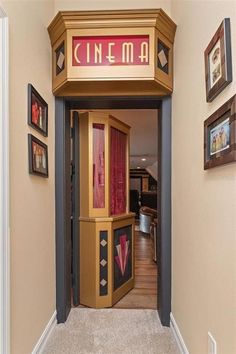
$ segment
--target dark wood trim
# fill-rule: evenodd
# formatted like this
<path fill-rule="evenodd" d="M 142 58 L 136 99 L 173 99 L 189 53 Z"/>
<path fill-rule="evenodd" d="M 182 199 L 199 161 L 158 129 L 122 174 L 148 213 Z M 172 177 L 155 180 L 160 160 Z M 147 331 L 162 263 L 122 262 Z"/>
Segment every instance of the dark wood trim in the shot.
<path fill-rule="evenodd" d="M 73 300 L 73 305 L 78 306 L 80 302 L 79 291 L 80 275 L 79 262 L 79 258 L 78 256 L 80 251 L 79 247 L 80 243 L 80 227 L 79 223 L 80 209 L 80 192 L 79 185 L 80 187 L 79 178 L 79 158 L 80 154 L 79 137 L 79 117 L 78 112 L 74 111 L 73 114 L 73 131 L 72 135 L 73 143 L 73 155 L 72 162 L 73 160 L 72 173 L 72 246 L 72 278 Z"/>
<path fill-rule="evenodd" d="M 70 118 L 68 113 L 69 111 L 65 109 L 65 102 L 63 98 L 56 98 L 55 105 L 55 177 L 56 199 L 56 298 L 57 320 L 59 324 L 65 322 L 70 311 L 71 305 L 71 216 L 71 200 L 70 162 Z"/>
<path fill-rule="evenodd" d="M 128 109 L 158 109 L 161 107 L 161 103 L 162 97 L 153 96 L 147 97 L 144 96 L 140 97 L 134 96 L 126 97 L 128 96 L 118 97 L 102 97 L 99 96 L 95 97 L 66 97 L 66 104 L 69 109 Z"/>
<path fill-rule="evenodd" d="M 236 161 L 236 148 L 235 150 L 236 142 L 236 119 L 235 121 L 236 113 L 236 95 L 232 97 L 220 107 L 208 118 L 204 122 L 204 170 Z M 229 120 L 229 147 L 210 156 L 210 131 L 214 126 L 216 126 L 228 118 Z"/>
<path fill-rule="evenodd" d="M 58 322 L 65 322 L 68 314 L 69 306 L 65 303 L 68 299 L 67 293 L 71 290 L 67 277 L 67 272 L 70 272 L 68 266 L 68 254 L 71 250 L 64 251 L 64 246 L 69 246 L 68 237 L 70 234 L 67 229 L 68 222 L 63 221 L 68 219 L 68 202 L 66 192 L 70 197 L 70 191 L 68 192 L 66 173 L 70 176 L 68 165 L 68 146 L 65 145 L 67 140 L 66 135 L 67 127 L 70 121 L 68 116 L 68 124 L 64 120 L 70 109 L 159 109 L 159 148 L 161 153 L 159 165 L 159 174 L 161 190 L 158 198 L 160 218 L 161 222 L 159 227 L 160 249 L 161 254 L 159 266 L 160 268 L 158 281 L 159 281 L 158 295 L 159 303 L 159 312 L 161 323 L 168 327 L 170 323 L 171 299 L 171 101 L 170 97 L 152 97 L 83 97 L 60 99 L 56 99 L 56 195 L 56 221 L 57 263 L 57 302 Z M 60 260 L 62 264 L 59 264 Z"/>
<path fill-rule="evenodd" d="M 205 71 L 206 93 L 206 98 L 207 102 L 213 101 L 216 96 L 232 81 L 232 66 L 231 43 L 230 18 L 225 18 L 220 25 L 207 47 L 204 53 L 205 61 Z M 220 51 L 221 59 L 221 69 L 222 75 L 220 79 L 210 88 L 210 73 L 209 56 L 214 47 L 220 39 L 220 43 L 221 53 Z"/>
<path fill-rule="evenodd" d="M 158 278 L 158 294 L 159 308 L 158 310 L 162 325 L 166 326 L 170 326 L 171 298 L 171 98 L 167 97 L 162 100 L 162 107 L 159 111 L 158 124 L 158 177 L 160 188 L 158 195 L 158 209 L 159 215 L 158 219 L 157 248 Z"/>

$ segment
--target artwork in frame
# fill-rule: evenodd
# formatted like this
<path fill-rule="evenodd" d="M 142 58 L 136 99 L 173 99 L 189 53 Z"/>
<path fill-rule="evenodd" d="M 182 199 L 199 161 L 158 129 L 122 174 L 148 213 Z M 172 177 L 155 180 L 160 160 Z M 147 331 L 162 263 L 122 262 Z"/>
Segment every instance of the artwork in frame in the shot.
<path fill-rule="evenodd" d="M 34 136 L 30 134 L 28 134 L 28 140 L 29 160 L 29 173 L 32 174 L 47 178 L 48 176 L 48 152 L 47 145 L 42 142 Z"/>
<path fill-rule="evenodd" d="M 205 55 L 205 70 L 206 92 L 206 98 L 207 102 L 211 102 L 232 80 L 232 69 L 231 46 L 230 23 L 230 18 L 225 18 L 222 22 L 206 49 L 204 53 Z"/>
<path fill-rule="evenodd" d="M 204 122 L 204 169 L 208 169 L 214 167 L 236 161 L 236 95 L 235 95 L 225 103 Z"/>
<path fill-rule="evenodd" d="M 113 286 L 115 291 L 130 279 L 131 279 L 133 274 L 132 265 L 132 257 L 133 259 L 132 250 L 132 224 L 124 227 L 120 228 L 114 230 L 114 263 L 113 267 L 114 271 L 114 282 Z"/>
<path fill-rule="evenodd" d="M 45 136 L 48 136 L 48 105 L 45 101 L 37 91 L 31 84 L 28 84 L 28 124 Z"/>

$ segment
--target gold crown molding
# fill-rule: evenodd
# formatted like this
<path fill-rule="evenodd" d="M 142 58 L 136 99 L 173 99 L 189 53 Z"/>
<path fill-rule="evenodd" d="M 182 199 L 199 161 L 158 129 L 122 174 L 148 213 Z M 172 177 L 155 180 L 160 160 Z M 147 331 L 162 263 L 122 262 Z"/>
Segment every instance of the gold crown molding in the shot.
<path fill-rule="evenodd" d="M 176 25 L 166 13 L 161 9 L 148 9 L 143 10 L 127 10 L 105 11 L 65 11 L 59 12 L 48 27 L 49 37 L 53 46 L 60 36 L 68 29 L 83 29 L 106 28 L 118 28 L 125 27 L 129 28 L 142 27 L 154 27 L 160 31 L 173 44 L 176 29 Z"/>

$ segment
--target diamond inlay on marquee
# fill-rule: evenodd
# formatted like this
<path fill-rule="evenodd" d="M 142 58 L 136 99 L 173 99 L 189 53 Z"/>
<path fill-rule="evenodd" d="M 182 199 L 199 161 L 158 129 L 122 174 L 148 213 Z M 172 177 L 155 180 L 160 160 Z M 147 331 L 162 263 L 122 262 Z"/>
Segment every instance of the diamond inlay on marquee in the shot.
<path fill-rule="evenodd" d="M 100 283 L 103 287 L 104 286 L 107 284 L 107 281 L 104 279 L 102 279 Z"/>
<path fill-rule="evenodd" d="M 100 262 L 100 264 L 104 267 L 107 263 L 108 262 L 104 259 L 103 258 Z"/>
<path fill-rule="evenodd" d="M 158 39 L 158 42 L 157 55 L 158 60 L 157 64 L 158 68 L 168 75 L 169 75 L 169 50 L 170 50 L 162 41 Z"/>
<path fill-rule="evenodd" d="M 64 40 L 58 48 L 57 48 L 55 52 L 56 56 L 55 60 L 56 66 L 56 75 L 60 74 L 64 69 L 65 67 L 65 51 Z"/>
<path fill-rule="evenodd" d="M 100 243 L 103 247 L 105 247 L 107 243 L 108 242 L 103 239 Z"/>
<path fill-rule="evenodd" d="M 57 66 L 62 70 L 64 63 L 65 59 L 65 55 L 61 52 L 60 51 L 57 62 Z"/>
<path fill-rule="evenodd" d="M 164 52 L 164 50 L 162 50 L 158 53 L 158 57 L 160 61 L 161 66 L 164 67 L 168 62 L 167 58 Z"/>

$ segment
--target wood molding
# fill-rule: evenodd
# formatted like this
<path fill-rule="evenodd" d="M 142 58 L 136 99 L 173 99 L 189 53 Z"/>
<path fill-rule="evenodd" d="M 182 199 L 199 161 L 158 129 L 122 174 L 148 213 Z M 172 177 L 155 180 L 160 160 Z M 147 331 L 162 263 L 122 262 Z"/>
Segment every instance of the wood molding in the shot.
<path fill-rule="evenodd" d="M 176 29 L 176 25 L 166 13 L 161 9 L 145 9 L 141 10 L 125 10 L 103 11 L 62 11 L 58 13 L 49 26 L 48 29 L 52 46 L 60 36 L 68 29 L 80 29 L 84 28 L 88 29 L 93 28 L 108 28 L 131 27 L 155 27 L 173 43 Z"/>
<path fill-rule="evenodd" d="M 60 97 L 69 96 L 71 97 L 76 96 L 125 96 L 129 95 L 144 96 L 153 96 L 151 95 L 160 96 L 168 95 L 172 92 L 168 87 L 164 88 L 164 85 L 154 80 L 153 81 L 148 79 L 149 80 L 135 80 L 129 81 L 125 80 L 116 80 L 84 81 L 69 81 L 65 80 L 57 87 L 53 89 L 53 93 Z"/>
<path fill-rule="evenodd" d="M 2 78 L 0 85 L 0 94 L 1 98 L 0 117 L 1 122 L 0 127 L 0 134 L 1 138 L 0 149 L 1 172 L 0 173 L 0 196 L 1 200 L 0 207 L 0 225 L 1 229 L 0 240 L 1 244 L 0 257 L 1 268 L 0 273 L 0 311 L 1 315 L 0 322 L 0 336 L 2 339 L 0 343 L 0 353 L 10 353 L 10 237 L 9 214 L 9 28 L 8 17 L 0 6 L 0 36 L 1 40 L 0 63 L 1 78 Z"/>
<path fill-rule="evenodd" d="M 181 354 L 189 354 L 189 352 L 182 336 L 182 335 L 173 315 L 173 313 L 171 313 L 170 316 L 170 327 L 173 333 L 177 343 L 180 350 Z"/>
<path fill-rule="evenodd" d="M 42 353 L 44 347 L 49 337 L 52 332 L 52 331 L 56 325 L 56 311 L 55 311 L 50 319 L 43 332 L 33 350 L 31 354 L 38 354 Z"/>

